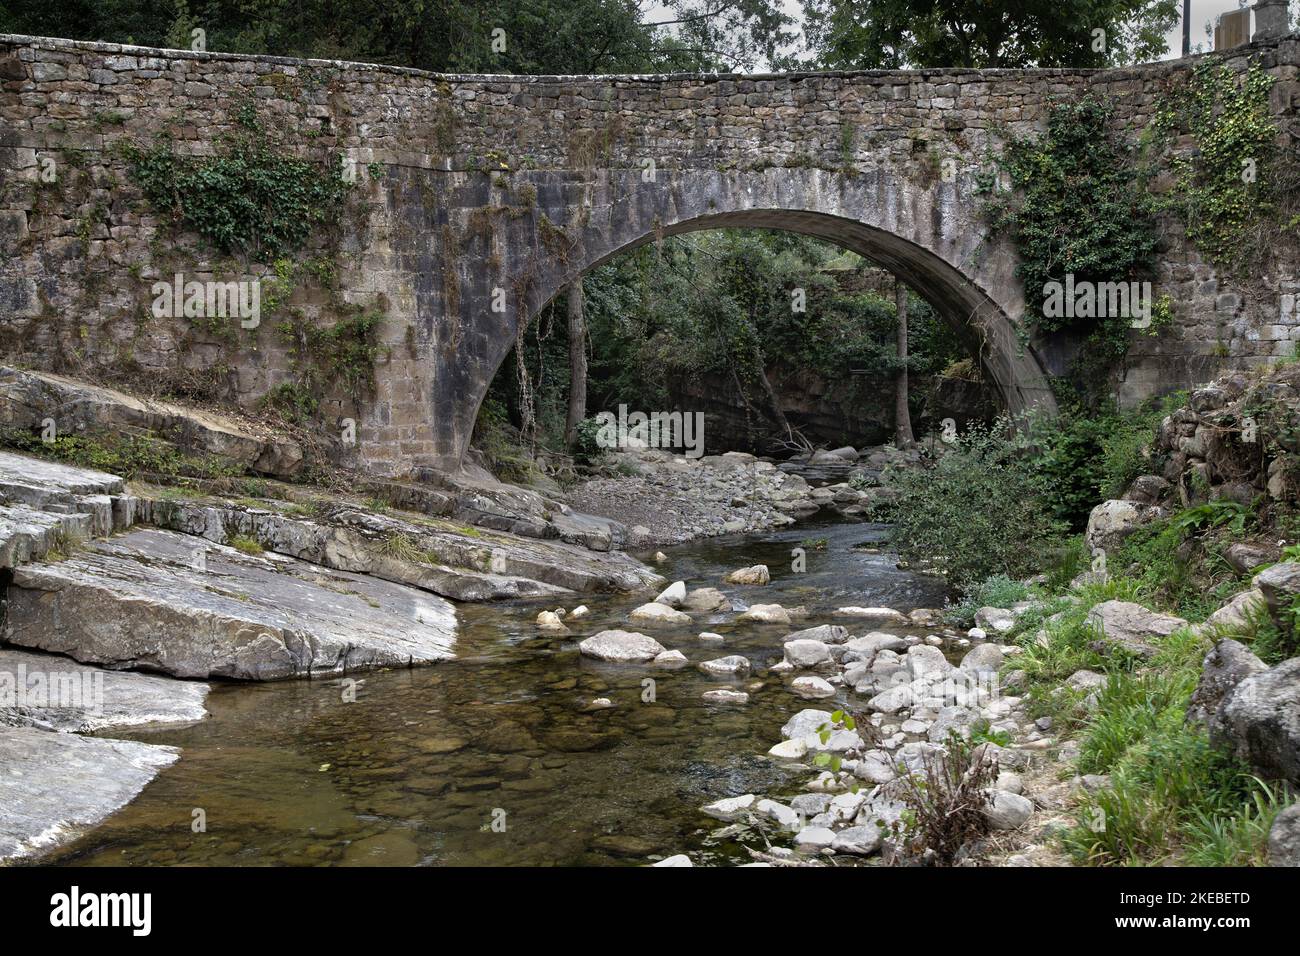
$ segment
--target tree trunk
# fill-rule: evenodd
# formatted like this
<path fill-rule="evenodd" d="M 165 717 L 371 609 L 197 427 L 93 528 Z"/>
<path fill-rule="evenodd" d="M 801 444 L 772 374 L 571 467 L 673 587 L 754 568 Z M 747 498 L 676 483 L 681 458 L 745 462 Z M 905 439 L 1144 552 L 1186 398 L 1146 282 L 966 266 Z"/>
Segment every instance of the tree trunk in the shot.
<path fill-rule="evenodd" d="M 585 316 L 585 297 L 581 277 L 568 288 L 567 304 L 570 376 L 569 397 L 565 436 L 566 444 L 571 448 L 576 440 L 576 428 L 586 417 L 587 381 L 586 333 Z"/>
<path fill-rule="evenodd" d="M 897 318 L 897 353 L 899 364 L 896 380 L 895 395 L 895 415 L 896 445 L 902 449 L 914 445 L 915 441 L 911 425 L 908 401 L 909 386 L 907 365 L 908 349 L 907 286 L 895 279 L 895 291 Z"/>

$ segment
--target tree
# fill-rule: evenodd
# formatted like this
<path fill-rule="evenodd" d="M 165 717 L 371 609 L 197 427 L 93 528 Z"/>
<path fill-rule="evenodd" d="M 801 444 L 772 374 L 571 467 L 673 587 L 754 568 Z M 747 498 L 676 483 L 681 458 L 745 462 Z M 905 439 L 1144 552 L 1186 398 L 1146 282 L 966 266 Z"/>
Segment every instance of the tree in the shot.
<path fill-rule="evenodd" d="M 895 384 L 895 443 L 901 448 L 906 448 L 915 444 L 911 423 L 909 405 L 908 360 L 908 326 L 907 309 L 908 291 L 906 286 L 895 278 L 895 297 L 897 320 L 897 356 L 899 365 Z"/>
<path fill-rule="evenodd" d="M 567 290 L 568 341 L 570 370 L 568 407 L 566 421 L 565 440 L 566 446 L 572 447 L 576 439 L 578 426 L 586 417 L 587 369 L 585 312 L 585 298 L 583 281 L 580 277 Z"/>
<path fill-rule="evenodd" d="M 916 0 L 803 0 L 806 42 L 814 65 L 822 68 L 855 69 L 939 67 L 1094 67 L 1153 59 L 1165 53 L 1165 32 L 1179 20 L 1178 0 Z"/>
<path fill-rule="evenodd" d="M 0 0 L 0 31 L 165 47 L 198 26 L 205 30 L 208 51 L 359 60 L 419 68 L 437 72 L 547 74 L 569 74 L 753 68 L 790 37 L 785 29 L 791 22 L 774 0 L 671 0 L 651 18 L 651 0 L 439 0 L 437 4 L 422 0 L 60 0 Z"/>

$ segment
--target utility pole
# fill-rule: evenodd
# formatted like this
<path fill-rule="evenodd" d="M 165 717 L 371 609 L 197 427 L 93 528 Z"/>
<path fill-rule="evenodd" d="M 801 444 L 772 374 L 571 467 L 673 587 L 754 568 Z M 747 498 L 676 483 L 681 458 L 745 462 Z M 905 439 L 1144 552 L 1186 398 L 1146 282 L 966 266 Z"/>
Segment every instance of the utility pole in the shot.
<path fill-rule="evenodd" d="M 1190 6 L 1191 0 L 1183 0 L 1182 27 L 1182 56 L 1186 57 L 1190 55 Z"/>

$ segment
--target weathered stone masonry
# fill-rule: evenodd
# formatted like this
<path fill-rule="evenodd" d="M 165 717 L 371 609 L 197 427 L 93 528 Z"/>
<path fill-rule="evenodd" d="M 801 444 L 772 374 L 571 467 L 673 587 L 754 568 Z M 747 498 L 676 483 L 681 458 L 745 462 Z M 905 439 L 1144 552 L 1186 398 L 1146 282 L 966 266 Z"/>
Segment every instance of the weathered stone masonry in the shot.
<path fill-rule="evenodd" d="M 216 367 L 229 397 L 248 405 L 291 376 L 286 349 L 269 323 L 234 340 L 148 315 L 149 286 L 180 268 L 190 278 L 235 279 L 267 269 L 203 251 L 193 237 L 178 247 L 131 182 L 118 140 L 146 144 L 166 129 L 182 153 L 211 153 L 250 98 L 264 123 L 305 157 L 348 156 L 362 173 L 346 210 L 335 263 L 345 300 L 384 309 L 387 355 L 377 370 L 375 394 L 357 410 L 338 400 L 328 407 L 330 417 L 356 416 L 360 461 L 388 474 L 459 463 L 485 390 L 523 322 L 580 273 L 630 247 L 664 235 L 720 226 L 766 226 L 802 231 L 836 241 L 897 271 L 969 337 L 1011 409 L 1052 404 L 1045 373 L 1060 371 L 1069 351 L 1062 342 L 1020 343 L 1013 323 L 1025 309 L 1012 249 L 983 225 L 975 177 L 1003 135 L 1041 129 L 1051 99 L 1098 91 L 1115 99 L 1117 121 L 1132 136 L 1150 124 L 1161 94 L 1192 68 L 1193 60 L 1117 70 L 938 70 L 758 76 L 555 77 L 441 76 L 384 66 L 158 50 L 48 39 L 0 36 L 0 355 L 41 367 L 95 373 L 128 367 L 161 377 L 179 368 Z M 1128 401 L 1288 353 L 1300 334 L 1294 314 L 1295 268 L 1259 277 L 1268 294 L 1249 296 L 1228 287 L 1170 224 L 1156 288 L 1176 301 L 1178 323 L 1159 338 L 1136 340 L 1120 393 Z M 1290 123 L 1295 113 L 1300 42 L 1293 38 L 1236 50 L 1227 62 L 1240 70 L 1253 57 L 1276 76 L 1272 109 Z M 294 302 L 311 318 L 330 318 L 328 297 L 305 290 Z M 52 159 L 61 173 L 56 184 L 41 186 L 40 171 Z M 955 160 L 955 182 L 943 175 L 946 160 Z"/>

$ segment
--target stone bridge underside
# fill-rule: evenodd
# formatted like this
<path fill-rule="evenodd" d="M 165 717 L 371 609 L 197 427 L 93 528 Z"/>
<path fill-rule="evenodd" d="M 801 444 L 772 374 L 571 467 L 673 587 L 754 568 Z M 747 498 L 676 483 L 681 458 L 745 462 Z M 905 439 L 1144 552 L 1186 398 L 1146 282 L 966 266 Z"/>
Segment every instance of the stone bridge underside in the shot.
<path fill-rule="evenodd" d="M 182 270 L 187 278 L 229 280 L 230 258 L 175 239 L 134 188 L 118 142 L 147 143 L 166 130 L 180 153 L 211 154 L 248 102 L 284 148 L 321 160 L 343 154 L 361 173 L 337 236 L 304 253 L 333 255 L 344 300 L 384 310 L 382 337 L 388 348 L 368 399 L 327 403 L 330 417 L 356 416 L 360 462 L 388 474 L 461 463 L 483 396 L 521 326 L 574 278 L 620 252 L 665 235 L 726 226 L 788 229 L 833 241 L 894 270 L 966 338 L 1011 410 L 1054 406 L 1046 376 L 1063 362 L 1055 343 L 1023 341 L 1015 332 L 1025 304 L 1010 245 L 987 232 L 976 183 L 1004 137 L 1042 129 L 1051 100 L 1095 91 L 1114 99 L 1118 127 L 1130 136 L 1149 125 L 1160 95 L 1192 61 L 1110 71 L 921 71 L 752 76 L 565 77 L 441 76 L 382 66 L 169 51 L 0 36 L 0 200 L 6 260 L 0 267 L 0 330 L 8 357 L 49 367 L 70 348 L 88 365 L 111 366 L 126 350 L 140 369 L 226 366 L 229 397 L 250 405 L 295 374 L 271 321 L 233 344 L 172 320 L 139 319 L 152 282 Z M 1211 375 L 1222 362 L 1221 333 L 1201 334 L 1182 316 L 1167 342 L 1140 345 L 1129 376 L 1137 395 Z M 1293 112 L 1298 44 L 1245 48 L 1231 62 L 1240 68 L 1252 54 L 1280 77 L 1274 108 Z M 1163 255 L 1159 275 L 1170 291 L 1201 289 L 1214 273 L 1175 237 Z M 42 159 L 75 160 L 87 179 L 69 176 L 57 192 L 36 188 Z M 331 319 L 328 297 L 304 290 L 293 301 L 310 319 Z M 1231 318 L 1256 329 L 1265 320 L 1237 308 Z M 267 263 L 240 261 L 243 275 L 262 274 Z"/>

